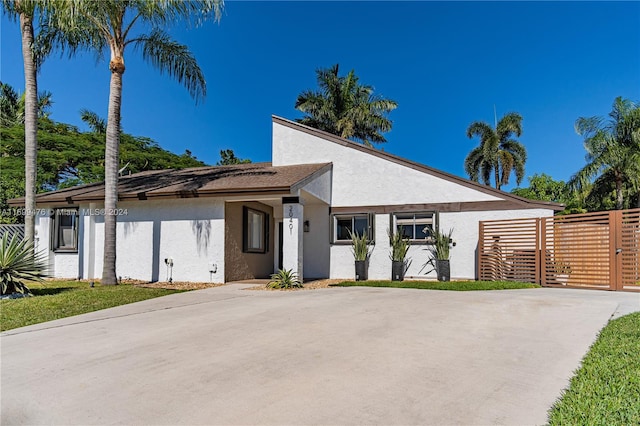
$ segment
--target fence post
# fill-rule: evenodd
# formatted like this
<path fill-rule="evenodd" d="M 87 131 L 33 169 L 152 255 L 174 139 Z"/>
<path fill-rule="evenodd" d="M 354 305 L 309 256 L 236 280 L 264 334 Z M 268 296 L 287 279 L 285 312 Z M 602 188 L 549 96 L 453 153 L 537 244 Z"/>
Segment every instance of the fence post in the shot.
<path fill-rule="evenodd" d="M 479 226 L 477 254 L 476 275 L 476 280 L 481 280 L 481 269 L 482 255 L 484 236 L 484 223 L 480 220 Z"/>
<path fill-rule="evenodd" d="M 616 215 L 616 211 L 610 211 L 608 214 L 609 242 L 609 290 L 616 290 L 617 286 L 618 267 L 617 266 L 617 257 L 616 253 L 617 247 L 617 236 Z"/>
<path fill-rule="evenodd" d="M 534 280 L 538 285 L 540 282 L 540 270 L 541 272 L 540 263 L 540 221 L 542 221 L 542 218 L 536 218 L 536 239 L 535 243 L 536 249 L 534 254 L 535 256 L 535 275 Z"/>
<path fill-rule="evenodd" d="M 546 218 L 542 217 L 537 221 L 538 231 L 536 234 L 538 240 L 536 246 L 538 248 L 537 253 L 536 269 L 537 268 L 536 274 L 538 281 L 539 285 L 546 286 L 546 258 L 545 254 L 546 250 Z"/>
<path fill-rule="evenodd" d="M 610 275 L 616 279 L 613 283 L 613 287 L 610 286 L 610 289 L 617 290 L 623 290 L 622 275 L 622 239 L 623 223 L 622 225 L 623 217 L 622 210 L 617 210 L 610 213 L 610 232 L 613 237 L 612 259 L 611 268 L 615 272 Z"/>

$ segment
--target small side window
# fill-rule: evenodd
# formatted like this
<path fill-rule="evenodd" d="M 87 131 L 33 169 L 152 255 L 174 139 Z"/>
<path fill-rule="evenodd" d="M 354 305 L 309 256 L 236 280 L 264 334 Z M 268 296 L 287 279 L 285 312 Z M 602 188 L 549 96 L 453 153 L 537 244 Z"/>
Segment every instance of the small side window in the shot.
<path fill-rule="evenodd" d="M 393 214 L 394 229 L 413 242 L 431 242 L 431 238 L 435 225 L 435 215 L 432 211 L 428 213 L 397 213 Z"/>
<path fill-rule="evenodd" d="M 351 233 L 354 233 L 360 236 L 367 235 L 369 240 L 373 240 L 373 219 L 372 215 L 366 214 L 357 214 L 353 215 L 333 215 L 333 229 L 332 242 L 351 242 Z"/>
<path fill-rule="evenodd" d="M 53 217 L 52 238 L 52 247 L 55 252 L 78 252 L 78 209 L 55 209 Z"/>
<path fill-rule="evenodd" d="M 267 249 L 267 239 L 268 215 L 264 212 L 246 207 L 244 207 L 243 214 L 243 230 L 244 238 L 243 251 L 249 253 L 266 253 Z"/>

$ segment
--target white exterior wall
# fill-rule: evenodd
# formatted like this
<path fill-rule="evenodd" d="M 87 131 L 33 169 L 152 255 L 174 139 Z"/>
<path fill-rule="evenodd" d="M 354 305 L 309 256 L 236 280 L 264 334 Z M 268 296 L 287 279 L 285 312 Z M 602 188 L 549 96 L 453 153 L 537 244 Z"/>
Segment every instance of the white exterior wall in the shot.
<path fill-rule="evenodd" d="M 292 270 L 300 279 L 304 279 L 303 239 L 303 225 L 305 208 L 303 204 L 297 203 L 292 203 L 288 204 L 283 204 L 283 253 L 283 257 L 282 262 L 284 270 Z"/>
<path fill-rule="evenodd" d="M 407 167 L 376 156 L 274 123 L 273 128 L 273 166 L 333 162 L 331 205 L 335 207 L 381 205 L 485 201 L 500 200 L 500 198 Z"/>
<path fill-rule="evenodd" d="M 273 122 L 273 166 L 314 163 L 332 162 L 331 207 L 352 207 L 465 202 L 498 201 L 502 198 L 351 148 Z M 532 217 L 553 216 L 553 209 L 530 209 L 526 210 L 507 210 L 472 212 L 438 213 L 440 230 L 454 229 L 453 237 L 457 246 L 452 249 L 451 278 L 474 279 L 476 275 L 476 254 L 479 221 L 486 220 Z M 391 279 L 390 247 L 387 231 L 390 225 L 390 214 L 375 214 L 375 244 L 370 258 L 368 275 L 370 279 Z M 354 261 L 350 245 L 330 244 L 329 239 L 322 239 L 314 243 L 314 252 L 321 252 L 320 244 L 330 245 L 330 278 L 354 278 Z M 414 245 L 409 249 L 410 266 L 406 274 L 407 278 L 423 278 L 436 279 L 435 272 L 428 273 L 433 267 L 424 264 L 430 259 L 427 245 Z M 326 220 L 328 227 L 331 219 L 327 213 Z M 308 244 L 305 238 L 305 251 Z"/>
<path fill-rule="evenodd" d="M 167 277 L 167 269 L 163 259 L 170 258 L 174 259 L 173 281 L 212 282 L 224 282 L 224 200 L 212 198 L 191 199 L 151 200 L 119 203 L 117 208 L 128 213 L 118 217 L 117 230 L 117 249 L 116 272 L 118 276 L 146 281 L 164 281 Z M 104 218 L 99 215 L 89 215 L 87 211 L 101 208 L 101 204 L 80 205 L 79 230 L 78 234 L 79 246 L 78 253 L 55 253 L 49 248 L 51 219 L 47 216 L 38 218 L 37 229 L 40 249 L 46 250 L 49 254 L 54 276 L 58 278 L 72 278 L 99 279 L 102 275 L 104 244 Z"/>
<path fill-rule="evenodd" d="M 538 209 L 528 210 L 471 212 L 440 213 L 439 220 L 440 230 L 447 231 L 453 228 L 453 239 L 457 244 L 451 251 L 451 279 L 475 279 L 479 225 L 479 221 L 516 218 L 545 217 L 554 215 L 552 210 Z M 369 264 L 368 279 L 385 280 L 391 279 L 391 260 L 389 256 L 391 250 L 387 233 L 390 223 L 390 214 L 375 214 L 375 244 L 372 250 Z M 338 278 L 355 279 L 354 260 L 350 244 L 332 244 L 330 250 L 330 278 Z M 427 245 L 411 245 L 407 257 L 412 262 L 406 273 L 406 279 L 437 279 L 430 265 L 425 266 L 430 257 Z"/>
<path fill-rule="evenodd" d="M 118 209 L 127 209 L 127 215 L 118 217 L 117 232 L 117 274 L 122 277 L 150 281 L 165 281 L 167 277 L 167 268 L 163 259 L 172 258 L 174 263 L 172 277 L 174 281 L 211 282 L 224 282 L 224 200 L 211 198 L 192 199 L 151 200 L 119 203 Z M 96 247 L 96 260 L 100 259 L 100 268 L 96 270 L 100 276 L 102 272 L 103 238 L 97 238 L 102 241 Z M 95 234 L 103 235 L 103 224 Z"/>
<path fill-rule="evenodd" d="M 328 170 L 322 174 L 323 175 L 318 176 L 302 188 L 302 190 L 313 196 L 323 202 L 328 204 L 331 202 L 332 186 L 332 170 Z M 303 198 L 307 199 L 309 197 L 305 197 L 303 192 Z"/>
<path fill-rule="evenodd" d="M 309 222 L 309 232 L 303 232 L 303 260 L 305 278 L 328 278 L 330 275 L 330 252 L 329 247 L 330 235 L 329 206 L 324 204 L 310 204 L 304 206 L 304 220 Z"/>
<path fill-rule="evenodd" d="M 479 233 L 479 222 L 487 220 L 498 220 L 519 218 L 544 217 L 553 216 L 553 210 L 541 209 L 529 209 L 527 210 L 511 210 L 493 211 L 440 213 L 440 230 L 445 231 L 453 229 L 452 239 L 456 242 L 456 246 L 451 249 L 451 279 L 476 279 L 477 247 Z M 414 258 L 414 263 L 421 265 L 429 259 L 426 251 L 419 255 L 409 252 Z M 408 274 L 418 276 L 413 264 Z M 428 277 L 436 280 L 436 275 L 433 271 Z M 421 277 L 424 277 L 424 270 Z M 415 261 L 420 258 L 420 262 Z"/>
<path fill-rule="evenodd" d="M 49 271 L 52 277 L 68 279 L 76 279 L 80 277 L 80 262 L 78 253 L 60 252 L 52 252 L 51 246 L 52 219 L 50 217 L 54 207 L 65 208 L 69 208 L 66 206 L 38 206 L 39 211 L 36 217 L 35 228 L 36 250 L 47 254 L 49 263 Z M 80 240 L 82 233 L 82 225 L 79 224 L 78 238 Z M 82 222 L 81 217 L 78 222 Z"/>

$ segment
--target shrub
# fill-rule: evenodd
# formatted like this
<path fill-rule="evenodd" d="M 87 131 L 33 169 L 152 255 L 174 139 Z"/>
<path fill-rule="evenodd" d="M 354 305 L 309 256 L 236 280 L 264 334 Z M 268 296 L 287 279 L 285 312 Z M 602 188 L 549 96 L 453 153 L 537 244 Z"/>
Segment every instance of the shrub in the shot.
<path fill-rule="evenodd" d="M 271 275 L 271 279 L 267 286 L 268 288 L 277 289 L 303 288 L 303 286 L 296 273 L 291 270 L 281 270 Z"/>
<path fill-rule="evenodd" d="M 44 253 L 35 253 L 34 245 L 26 240 L 20 240 L 16 234 L 9 240 L 6 232 L 0 241 L 0 274 L 1 294 L 3 295 L 17 292 L 22 293 L 31 293 L 23 280 L 39 281 L 48 276 L 48 263 Z"/>

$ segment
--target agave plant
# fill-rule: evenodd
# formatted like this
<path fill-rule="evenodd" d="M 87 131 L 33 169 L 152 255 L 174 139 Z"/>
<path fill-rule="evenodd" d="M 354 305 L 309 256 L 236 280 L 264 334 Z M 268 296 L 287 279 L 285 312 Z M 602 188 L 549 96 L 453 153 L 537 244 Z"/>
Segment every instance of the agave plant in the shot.
<path fill-rule="evenodd" d="M 280 269 L 275 273 L 271 275 L 271 279 L 267 286 L 268 288 L 277 289 L 303 288 L 303 286 L 300 280 L 297 275 L 292 269 L 288 270 L 284 270 Z"/>
<path fill-rule="evenodd" d="M 22 293 L 31 293 L 23 280 L 35 281 L 39 281 L 48 276 L 48 263 L 44 252 L 35 253 L 33 243 L 19 238 L 15 233 L 9 241 L 8 233 L 5 233 L 0 241 L 0 272 L 1 294 L 3 295 L 17 292 Z"/>
<path fill-rule="evenodd" d="M 352 250 L 354 257 L 356 261 L 366 261 L 370 254 L 370 248 L 371 244 L 365 231 L 361 236 L 357 232 L 349 232 L 352 242 Z"/>
<path fill-rule="evenodd" d="M 391 249 L 390 257 L 392 261 L 400 262 L 404 262 L 406 258 L 410 245 L 409 238 L 405 237 L 401 232 L 392 233 L 391 230 L 388 230 L 388 234 L 390 239 L 390 243 Z"/>
<path fill-rule="evenodd" d="M 450 250 L 452 243 L 452 237 L 453 229 L 449 229 L 448 233 L 442 232 L 438 230 L 434 230 L 431 232 L 433 240 L 433 245 L 429 249 L 432 255 L 435 260 L 450 260 Z"/>

